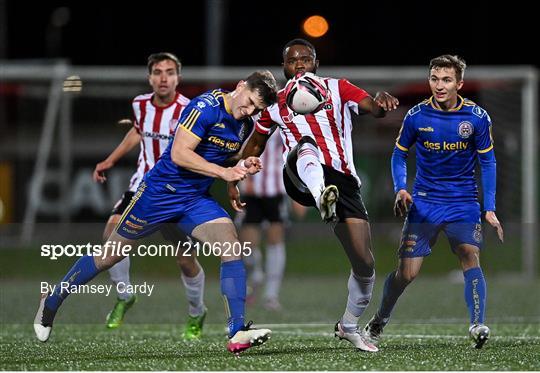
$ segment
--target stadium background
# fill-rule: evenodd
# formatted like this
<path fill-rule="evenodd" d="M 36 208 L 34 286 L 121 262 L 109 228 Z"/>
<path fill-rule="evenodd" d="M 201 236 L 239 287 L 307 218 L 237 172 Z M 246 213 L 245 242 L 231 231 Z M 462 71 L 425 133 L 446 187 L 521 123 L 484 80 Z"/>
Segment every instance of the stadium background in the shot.
<path fill-rule="evenodd" d="M 506 229 L 507 243 L 500 245 L 489 227 L 485 227 L 487 249 L 482 259 L 491 290 L 487 314 L 513 334 L 512 322 L 517 322 L 520 336 L 540 335 L 539 281 L 529 270 L 539 268 L 538 243 L 528 267 L 523 252 L 523 173 L 532 171 L 522 168 L 523 126 L 523 80 L 496 76 L 498 72 L 520 64 L 537 79 L 538 60 L 529 41 L 534 25 L 533 14 L 517 2 L 511 7 L 494 8 L 484 3 L 470 3 L 462 7 L 446 3 L 387 4 L 383 3 L 352 5 L 348 2 L 276 2 L 262 9 L 243 1 L 204 1 L 187 4 L 156 4 L 144 9 L 132 4 L 45 2 L 28 6 L 21 2 L 0 0 L 0 211 L 0 253 L 2 342 L 8 334 L 20 335 L 20 345 L 26 347 L 28 335 L 16 328 L 32 319 L 35 303 L 26 304 L 25 299 L 34 299 L 40 281 L 56 281 L 73 261 L 69 257 L 53 262 L 38 255 L 42 243 L 97 242 L 110 209 L 123 191 L 134 169 L 138 151 L 134 151 L 109 173 L 109 182 L 104 187 L 91 182 L 91 169 L 119 143 L 127 129 L 116 122 L 131 115 L 129 102 L 135 95 L 149 91 L 144 64 L 149 53 L 168 50 L 180 56 L 185 67 L 179 90 L 189 98 L 216 86 L 233 89 L 233 82 L 215 69 L 213 78 L 189 77 L 210 67 L 227 69 L 223 74 L 248 74 L 254 66 L 272 68 L 281 85 L 285 84 L 279 67 L 282 44 L 295 37 L 306 37 L 316 45 L 323 75 L 325 70 L 344 77 L 375 67 L 388 77 L 350 80 L 372 93 L 382 88 L 399 97 L 402 107 L 381 121 L 355 116 L 354 142 L 356 166 L 364 182 L 363 196 L 372 220 L 378 282 L 373 304 L 378 304 L 382 277 L 394 267 L 401 222 L 391 217 L 393 198 L 389 163 L 392 147 L 403 116 L 407 109 L 430 94 L 425 80 L 398 75 L 396 71 L 426 67 L 431 57 L 448 52 L 462 55 L 468 63 L 477 75 L 489 77 L 467 80 L 462 94 L 486 108 L 493 118 L 499 168 L 498 187 L 498 215 Z M 276 316 L 257 308 L 249 311 L 261 323 L 331 323 L 343 308 L 348 264 L 343 252 L 329 228 L 323 227 L 312 210 L 304 222 L 293 222 L 288 232 L 284 306 L 291 311 Z M 450 329 L 466 320 L 461 297 L 461 272 L 443 236 L 426 264 L 410 299 L 400 304 L 397 324 L 449 321 Z M 178 271 L 172 258 L 137 258 L 131 261 L 133 281 L 147 280 L 162 284 L 155 299 L 135 310 L 130 322 L 137 324 L 182 323 L 182 314 L 170 308 L 185 308 L 178 285 Z M 50 101 L 55 66 L 65 66 L 70 71 L 87 71 L 89 78 L 82 74 L 81 92 L 63 92 L 58 99 L 58 118 L 32 236 L 21 235 L 47 107 Z M 113 300 L 91 297 L 82 302 L 96 312 L 80 314 L 73 301 L 68 302 L 62 322 L 99 324 Z M 220 324 L 222 317 L 217 285 L 218 259 L 202 258 L 209 279 L 207 299 L 213 311 L 209 322 Z M 331 27 L 322 38 L 309 38 L 301 30 L 302 21 L 311 14 L 325 15 Z M 228 208 L 222 184 L 218 182 L 212 190 Z M 6 365 L 14 370 L 26 366 L 15 359 Z M 14 349 L 14 356 L 23 355 L 17 346 L 2 344 L 3 348 Z M 508 292 L 516 298 L 511 303 L 504 299 Z M 21 67 L 18 79 L 9 74 Z M 538 222 L 528 230 L 537 230 Z"/>

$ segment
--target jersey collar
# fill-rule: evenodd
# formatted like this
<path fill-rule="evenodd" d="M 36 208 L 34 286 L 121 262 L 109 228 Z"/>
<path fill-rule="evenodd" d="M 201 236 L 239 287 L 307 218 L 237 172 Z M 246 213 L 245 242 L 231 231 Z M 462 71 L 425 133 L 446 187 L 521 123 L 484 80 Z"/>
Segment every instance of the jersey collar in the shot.
<path fill-rule="evenodd" d="M 462 107 L 464 103 L 464 98 L 461 96 L 459 95 L 457 96 L 458 100 L 457 105 L 453 108 L 449 109 L 448 111 L 452 112 L 461 110 Z M 440 111 L 442 111 L 442 110 L 435 106 L 434 101 L 433 103 L 434 97 L 435 96 L 431 96 L 429 99 L 429 103 L 433 109 Z"/>

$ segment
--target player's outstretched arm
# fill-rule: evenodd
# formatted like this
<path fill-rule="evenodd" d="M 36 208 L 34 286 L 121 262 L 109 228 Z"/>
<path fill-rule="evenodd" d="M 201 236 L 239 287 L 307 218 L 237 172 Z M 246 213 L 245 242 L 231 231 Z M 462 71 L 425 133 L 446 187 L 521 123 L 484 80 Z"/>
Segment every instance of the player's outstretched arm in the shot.
<path fill-rule="evenodd" d="M 379 118 L 384 117 L 388 111 L 396 110 L 399 104 L 399 100 L 387 92 L 377 92 L 374 98 L 368 97 L 359 102 L 359 108 L 365 112 L 371 113 L 374 117 Z"/>
<path fill-rule="evenodd" d="M 200 139 L 179 125 L 171 150 L 171 157 L 173 162 L 179 166 L 197 173 L 216 178 L 220 178 L 226 181 L 237 181 L 246 177 L 247 173 L 247 169 L 241 165 L 237 165 L 233 167 L 224 168 L 214 163 L 209 162 L 194 151 L 200 142 Z"/>
<path fill-rule="evenodd" d="M 93 177 L 94 181 L 102 183 L 106 181 L 105 171 L 113 167 L 116 163 L 119 160 L 126 154 L 134 148 L 141 140 L 141 136 L 133 126 L 127 133 L 121 142 L 106 159 L 98 163 L 95 168 L 93 173 Z"/>

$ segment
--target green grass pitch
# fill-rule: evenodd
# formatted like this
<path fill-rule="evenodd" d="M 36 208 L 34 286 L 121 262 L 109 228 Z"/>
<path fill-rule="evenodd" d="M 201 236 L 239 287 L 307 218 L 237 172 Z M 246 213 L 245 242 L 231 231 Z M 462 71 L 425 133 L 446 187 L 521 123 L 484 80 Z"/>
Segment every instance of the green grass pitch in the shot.
<path fill-rule="evenodd" d="M 33 335 L 32 322 L 37 305 L 39 280 L 2 279 L 1 306 L 0 365 L 3 370 L 286 370 L 540 370 L 540 309 L 539 282 L 526 283 L 513 279 L 493 279 L 488 281 L 488 324 L 492 330 L 492 338 L 482 350 L 475 350 L 467 337 L 467 314 L 462 297 L 462 284 L 443 277 L 426 277 L 418 279 L 406 292 L 397 307 L 392 322 L 386 329 L 380 352 L 372 354 L 358 352 L 349 344 L 333 337 L 333 325 L 342 312 L 346 299 L 346 275 L 286 277 L 283 290 L 283 312 L 267 312 L 259 305 L 248 308 L 248 319 L 253 319 L 257 325 L 265 325 L 273 328 L 273 336 L 265 345 L 254 348 L 236 358 L 225 350 L 224 315 L 217 279 L 209 276 L 207 283 L 206 302 L 210 312 L 202 341 L 187 343 L 180 338 L 187 308 L 179 280 L 156 278 L 135 279 L 154 283 L 157 287 L 152 297 L 140 296 L 137 304 L 130 310 L 122 327 L 113 331 L 106 330 L 103 321 L 114 300 L 113 296 L 72 295 L 65 303 L 57 318 L 51 339 L 45 344 L 38 342 Z M 381 295 L 382 279 L 380 275 L 372 303 L 361 320 L 362 326 L 376 309 Z"/>

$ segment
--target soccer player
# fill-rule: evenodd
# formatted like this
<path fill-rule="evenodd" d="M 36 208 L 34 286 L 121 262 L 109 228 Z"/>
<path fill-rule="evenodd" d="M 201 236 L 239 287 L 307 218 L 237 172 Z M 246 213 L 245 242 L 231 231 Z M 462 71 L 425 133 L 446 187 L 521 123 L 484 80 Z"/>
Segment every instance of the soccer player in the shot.
<path fill-rule="evenodd" d="M 397 108 L 398 100 L 386 92 L 378 92 L 373 99 L 367 92 L 344 79 L 322 78 L 329 92 L 329 99 L 323 109 L 314 114 L 300 115 L 287 108 L 284 90 L 278 92 L 278 102 L 264 110 L 256 124 L 256 129 L 243 151 L 243 156 L 257 156 L 263 152 L 269 135 L 276 124 L 280 130 L 285 149 L 284 155 L 285 163 L 283 174 L 287 195 L 301 204 L 318 208 L 325 222 L 338 222 L 333 229 L 341 243 L 352 267 L 348 282 L 348 299 L 345 311 L 335 327 L 335 335 L 350 342 L 358 349 L 373 352 L 378 350 L 358 328 L 358 321 L 370 301 L 375 277 L 368 216 L 360 195 L 360 182 L 353 161 L 351 133 L 352 125 L 350 110 L 360 113 L 369 113 L 377 118 L 385 116 L 385 112 Z M 316 71 L 319 64 L 314 46 L 304 39 L 294 39 L 283 47 L 283 64 L 285 77 L 289 79 L 299 73 Z M 243 205 L 237 187 L 230 182 L 228 190 L 233 208 L 240 210 Z"/>
<path fill-rule="evenodd" d="M 249 247 L 242 246 L 238 240 L 236 230 L 228 214 L 208 193 L 215 178 L 231 181 L 240 180 L 261 170 L 260 158 L 252 157 L 240 161 L 233 167 L 224 167 L 225 162 L 238 152 L 253 126 L 251 117 L 275 102 L 277 91 L 275 79 L 269 71 L 259 71 L 252 74 L 244 81 L 240 81 L 231 93 L 217 88 L 193 99 L 182 114 L 173 139 L 169 144 L 156 165 L 145 176 L 119 222 L 104 247 L 133 247 L 135 241 L 152 233 L 165 223 L 175 223 L 187 234 L 206 244 L 215 255 L 221 255 L 221 288 L 227 312 L 229 335 L 227 348 L 230 352 L 237 353 L 265 342 L 272 332 L 268 329 L 253 329 L 250 322 L 244 324 L 246 285 L 246 275 L 242 255 L 249 255 Z M 44 342 L 48 340 L 56 312 L 73 287 L 87 283 L 99 273 L 122 260 L 126 253 L 117 251 L 100 256 L 86 256 L 77 261 L 53 292 L 43 295 L 34 322 L 34 328 L 37 338 Z"/>
<path fill-rule="evenodd" d="M 106 181 L 105 171 L 109 170 L 126 154 L 136 146 L 140 145 L 137 170 L 132 177 L 128 189 L 114 207 L 103 232 L 103 241 L 106 241 L 130 202 L 146 172 L 152 169 L 167 146 L 174 133 L 175 127 L 184 109 L 190 100 L 176 91 L 181 75 L 181 62 L 173 53 L 152 53 L 148 58 L 148 80 L 153 92 L 135 97 L 132 103 L 134 118 L 134 124 L 122 141 L 106 159 L 96 165 L 93 175 L 94 181 L 102 183 Z M 194 255 L 190 256 L 178 255 L 177 260 L 182 272 L 181 277 L 184 284 L 189 305 L 188 320 L 183 335 L 184 339 L 197 339 L 201 337 L 206 310 L 203 301 L 205 273 Z M 118 291 L 118 300 L 106 319 L 106 327 L 113 329 L 120 326 L 127 311 L 136 301 L 136 296 L 128 291 L 131 287 L 129 274 L 130 260 L 129 256 L 109 269 L 110 278 Z M 187 241 L 187 237 L 179 229 L 169 228 L 161 230 L 164 237 L 172 242 Z"/>
<path fill-rule="evenodd" d="M 476 348 L 481 348 L 490 336 L 489 328 L 484 325 L 486 297 L 486 284 L 479 260 L 482 239 L 481 213 L 475 176 L 475 166 L 479 160 L 482 176 L 484 217 L 497 231 L 499 239 L 503 241 L 503 229 L 495 214 L 496 164 L 491 133 L 492 126 L 490 117 L 484 109 L 458 94 L 464 83 L 463 78 L 466 64 L 459 56 L 443 55 L 431 60 L 429 68 L 429 84 L 432 96 L 410 109 L 405 117 L 394 148 L 391 164 L 395 195 L 395 215 L 406 216 L 400 245 L 397 270 L 388 275 L 385 282 L 382 301 L 377 312 L 365 327 L 365 331 L 375 342 L 379 341 L 382 332 L 400 295 L 419 273 L 424 257 L 429 255 L 440 231 L 444 231 L 449 241 L 453 253 L 457 255 L 463 271 L 465 283 L 464 295 L 470 318 L 469 332 Z M 409 149 L 416 144 L 416 175 L 412 195 L 407 190 L 407 171 L 406 162 Z"/>
<path fill-rule="evenodd" d="M 283 182 L 282 169 L 282 157 L 283 147 L 281 139 L 278 133 L 274 133 L 269 139 L 265 151 L 261 156 L 261 161 L 263 168 L 260 172 L 240 183 L 240 188 L 246 204 L 245 214 L 239 212 L 238 216 L 241 227 L 239 233 L 241 242 L 252 242 L 252 254 L 244 259 L 248 272 L 248 277 L 251 284 L 252 292 L 248 297 L 248 304 L 255 301 L 256 294 L 264 281 L 265 285 L 263 297 L 264 307 L 272 311 L 278 311 L 282 308 L 279 299 L 279 293 L 286 263 L 285 242 L 285 228 L 284 223 L 287 218 L 287 199 Z M 262 267 L 262 255 L 260 249 L 262 238 L 261 231 L 266 227 L 266 235 L 265 244 L 266 248 L 265 271 Z"/>

